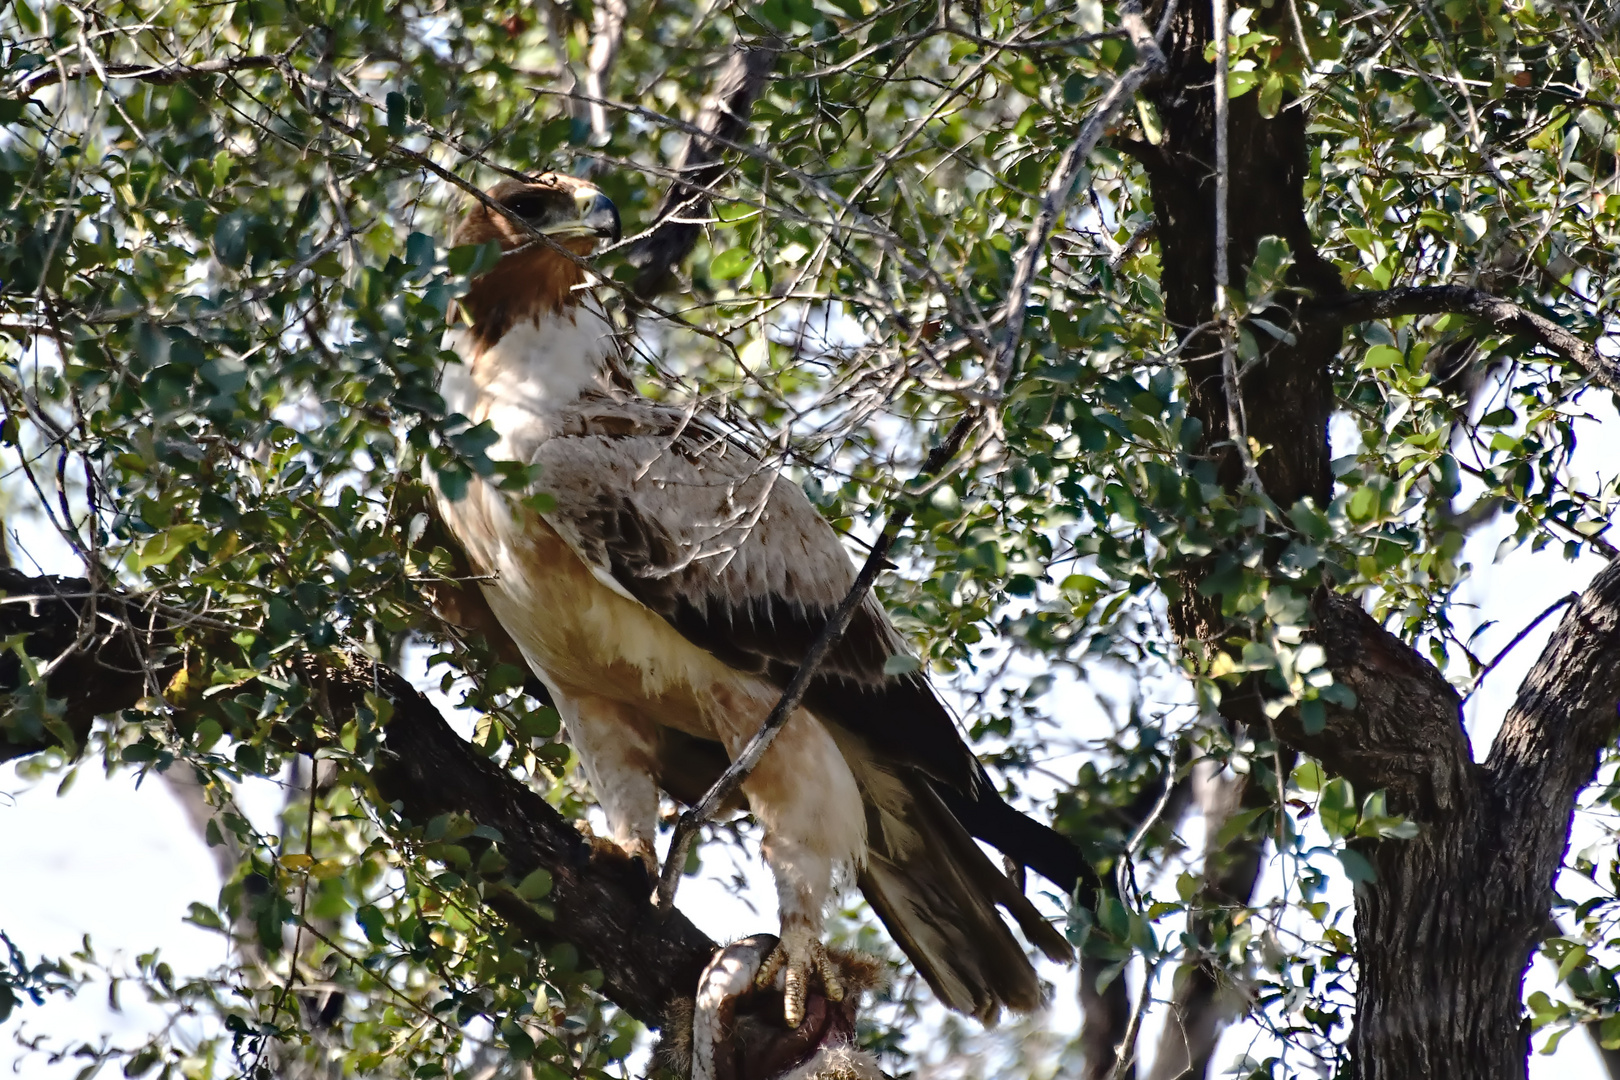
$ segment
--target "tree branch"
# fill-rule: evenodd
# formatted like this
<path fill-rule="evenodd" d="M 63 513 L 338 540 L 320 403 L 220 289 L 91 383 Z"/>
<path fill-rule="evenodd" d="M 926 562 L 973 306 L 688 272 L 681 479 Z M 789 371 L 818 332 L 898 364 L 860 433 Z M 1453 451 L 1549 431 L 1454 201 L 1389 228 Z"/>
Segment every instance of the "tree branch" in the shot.
<path fill-rule="evenodd" d="M 384 731 L 384 750 L 373 777 L 385 800 L 398 803 L 401 815 L 420 825 L 443 813 L 456 812 L 502 833 L 501 849 L 520 878 L 542 866 L 552 874 L 555 919 L 543 919 L 524 903 L 491 889 L 486 902 L 500 916 L 541 942 L 570 941 L 604 973 L 603 995 L 647 1025 L 661 1026 L 671 1003 L 690 997 L 716 946 L 677 911 L 665 915 L 652 907 L 644 868 L 610 844 L 592 845 L 546 800 L 487 759 L 453 731 L 429 700 L 395 671 L 362 658 L 352 668 L 326 671 L 334 715 L 352 713 L 375 688 L 394 704 L 394 714 Z M 156 671 L 172 673 L 180 665 L 164 658 L 174 642 L 166 625 L 154 618 L 142 623 L 108 614 L 130 606 L 115 594 L 97 593 L 82 579 L 31 577 L 0 569 L 0 635 L 24 635 L 30 660 L 62 660 L 47 680 L 46 694 L 66 700 L 61 724 L 39 722 L 15 700 L 0 722 L 0 761 L 59 746 L 75 753 L 67 734 L 82 746 L 94 717 L 133 706 L 150 692 L 142 654 L 158 656 Z M 0 688 L 15 690 L 29 685 L 15 650 L 0 659 Z"/>
<path fill-rule="evenodd" d="M 1519 691 L 1484 765 L 1504 813 L 1528 826 L 1548 844 L 1557 844 L 1554 860 L 1561 855 L 1567 838 L 1565 827 L 1579 791 L 1592 781 L 1600 751 L 1614 738 L 1620 719 L 1620 559 L 1611 560 L 1567 611 Z"/>
<path fill-rule="evenodd" d="M 650 1027 L 680 1026 L 690 1018 L 690 1000 L 718 946 L 679 913 L 653 907 L 645 867 L 611 843 L 592 842 L 544 798 L 458 737 L 431 702 L 400 674 L 365 657 L 351 657 L 348 666 L 325 667 L 320 674 L 333 719 L 341 721 L 377 692 L 394 706 L 370 780 L 407 824 L 424 825 L 437 816 L 453 812 L 498 832 L 510 879 L 520 880 L 541 867 L 551 874 L 550 912 L 543 915 L 498 881 L 485 883 L 484 904 L 523 935 L 545 945 L 568 941 L 603 975 L 602 995 Z M 139 621 L 124 613 L 137 605 L 116 593 L 98 592 L 84 579 L 33 577 L 0 568 L 0 636 L 13 638 L 14 648 L 0 658 L 0 691 L 21 692 L 34 683 L 23 667 L 55 664 L 41 698 L 13 697 L 0 720 L 0 761 L 56 746 L 77 753 L 95 717 L 134 706 L 180 666 L 170 626 L 155 616 Z M 759 1019 L 725 1036 L 723 1050 L 749 1065 L 740 1080 L 768 1080 L 794 1068 L 823 1045 L 837 1045 L 843 1026 L 791 1030 L 776 1020 Z M 781 1018 L 780 1001 L 764 1009 L 762 1016 Z"/>
<path fill-rule="evenodd" d="M 1330 317 L 1347 324 L 1411 315 L 1454 313 L 1471 315 L 1503 332 L 1525 336 L 1569 359 L 1587 372 L 1594 381 L 1620 393 L 1620 363 L 1599 353 L 1596 347 L 1551 320 L 1514 303 L 1470 286 L 1449 285 L 1399 288 L 1378 292 L 1356 292 L 1313 300 L 1304 310 L 1311 315 Z"/>
<path fill-rule="evenodd" d="M 538 941 L 570 941 L 604 973 L 603 995 L 644 1023 L 661 1027 L 672 1003 L 689 998 L 717 946 L 678 912 L 660 913 L 651 906 L 644 868 L 611 844 L 592 845 L 545 799 L 481 755 L 453 731 L 429 701 L 395 671 L 376 665 L 356 669 L 340 680 L 352 709 L 375 683 L 394 704 L 395 713 L 385 730 L 385 747 L 390 759 L 374 775 L 383 798 L 400 803 L 404 815 L 421 824 L 445 812 L 457 812 L 502 833 L 501 849 L 519 879 L 542 866 L 551 873 L 554 920 L 543 919 L 520 900 L 490 891 L 486 903 L 507 921 Z"/>
<path fill-rule="evenodd" d="M 1154 31 L 1149 28 L 1138 4 L 1131 0 L 1120 7 L 1120 19 L 1138 53 L 1138 61 L 1118 77 L 1091 112 L 1049 180 L 1040 210 L 1026 233 L 1025 242 L 1017 260 L 1006 309 L 1005 332 L 991 365 L 997 388 L 1004 392 L 1011 378 L 1022 335 L 1037 264 L 1071 195 L 1080 171 L 1113 120 L 1142 86 L 1163 73 L 1167 64 Z M 1160 34 L 1167 27 L 1176 7 L 1176 0 L 1168 0 L 1161 22 Z"/>
<path fill-rule="evenodd" d="M 102 69 L 108 79 L 130 79 L 151 84 L 168 85 L 203 76 L 230 73 L 243 70 L 271 68 L 285 63 L 285 56 L 248 55 L 239 57 L 208 60 L 193 64 L 153 65 L 131 64 L 105 64 Z M 100 74 L 94 66 L 86 64 L 67 67 L 40 67 L 23 75 L 14 86 L 18 92 L 30 93 L 60 83 Z"/>
<path fill-rule="evenodd" d="M 764 87 L 780 53 L 776 44 L 767 42 L 739 42 L 733 49 L 695 123 L 699 133 L 689 134 L 674 168 L 677 176 L 655 212 L 653 229 L 629 249 L 626 260 L 639 271 L 631 287 L 637 297 L 646 300 L 668 289 L 676 267 L 690 253 L 702 231 L 701 224 L 708 211 L 708 200 L 702 189 L 712 188 L 725 169 L 720 155 L 725 143 L 737 141 L 747 128 L 752 107 Z M 602 107 L 593 101 L 593 110 Z"/>
<path fill-rule="evenodd" d="M 1353 708 L 1328 707 L 1323 729 L 1307 732 L 1297 709 L 1286 710 L 1271 722 L 1286 744 L 1315 757 L 1330 771 L 1351 781 L 1359 791 L 1388 790 L 1391 807 L 1425 821 L 1459 814 L 1476 805 L 1480 790 L 1469 745 L 1462 723 L 1460 696 L 1442 674 L 1414 649 L 1386 630 L 1352 598 L 1322 589 L 1313 600 L 1314 625 L 1309 638 L 1322 647 L 1336 682 L 1350 689 L 1357 699 Z M 1267 722 L 1259 684 L 1252 679 L 1223 699 L 1221 710 L 1231 718 L 1264 730 Z"/>
<path fill-rule="evenodd" d="M 1204 1080 L 1223 1028 L 1242 1007 L 1242 993 L 1221 980 L 1221 971 L 1206 959 L 1207 951 L 1174 978 L 1169 1010 L 1148 1080 Z M 1216 908 L 1225 910 L 1249 904 L 1261 874 L 1266 836 L 1240 836 L 1224 846 L 1218 842 L 1222 827 L 1238 812 L 1274 805 L 1274 796 L 1254 773 L 1232 777 L 1210 776 L 1199 797 L 1204 813 L 1205 841 L 1202 892 Z M 1187 929 L 1202 950 L 1215 951 L 1220 916 L 1209 910 L 1195 912 Z"/>

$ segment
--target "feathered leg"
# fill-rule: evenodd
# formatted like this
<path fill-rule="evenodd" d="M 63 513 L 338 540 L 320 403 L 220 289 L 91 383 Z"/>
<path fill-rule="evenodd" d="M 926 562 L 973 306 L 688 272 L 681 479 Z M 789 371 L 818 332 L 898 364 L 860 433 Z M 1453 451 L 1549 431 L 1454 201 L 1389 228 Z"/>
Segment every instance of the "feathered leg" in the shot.
<path fill-rule="evenodd" d="M 802 1021 L 808 980 L 819 977 L 831 1000 L 840 1000 L 843 990 L 821 940 L 836 869 L 858 866 L 865 856 L 865 819 L 860 791 L 838 746 L 821 722 L 802 710 L 791 719 L 742 786 L 752 810 L 765 829 L 763 854 L 776 879 L 780 916 L 780 943 L 758 973 L 761 986 L 780 979 L 784 995 L 784 1019 L 795 1028 Z M 738 754 L 757 729 L 757 723 L 738 723 L 738 719 L 765 715 L 774 701 L 762 699 L 749 707 L 718 710 L 726 717 L 725 740 L 730 754 Z"/>
<path fill-rule="evenodd" d="M 629 855 L 642 861 L 652 882 L 658 879 L 658 863 L 655 846 L 659 794 L 654 780 L 656 740 L 655 729 L 628 706 L 599 697 L 583 696 L 573 698 L 553 693 L 569 739 L 579 756 L 596 801 L 604 812 L 614 841 Z"/>

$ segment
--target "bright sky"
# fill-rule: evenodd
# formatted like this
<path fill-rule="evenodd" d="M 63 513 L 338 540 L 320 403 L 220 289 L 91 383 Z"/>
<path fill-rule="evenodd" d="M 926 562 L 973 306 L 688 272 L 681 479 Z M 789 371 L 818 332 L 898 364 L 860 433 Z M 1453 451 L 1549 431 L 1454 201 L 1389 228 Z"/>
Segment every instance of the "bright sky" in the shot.
<path fill-rule="evenodd" d="M 116 968 L 132 967 L 135 954 L 157 947 L 178 973 L 203 973 L 227 960 L 220 937 L 181 922 L 190 901 L 214 902 L 220 881 L 211 858 L 166 786 L 153 780 L 139 788 L 128 771 L 106 778 L 98 763 L 86 762 L 67 797 L 55 796 L 56 779 L 31 787 L 9 766 L 0 766 L 0 925 L 31 958 L 70 954 L 88 932 L 98 955 Z M 1483 528 L 1465 555 L 1476 567 L 1467 597 L 1499 623 L 1483 635 L 1476 652 L 1491 657 L 1555 597 L 1583 587 L 1600 565 L 1595 557 L 1568 564 L 1554 547 L 1535 554 L 1525 546 L 1493 565 L 1496 546 L 1509 523 Z M 105 985 L 73 1001 L 54 999 L 43 1007 L 23 1006 L 0 1031 L 0 1062 L 17 1058 L 13 1035 L 98 1042 L 103 1032 L 118 1045 L 136 1046 L 159 1018 L 130 988 L 121 995 L 122 1012 L 109 1010 Z M 757 859 L 744 869 L 754 884 L 740 900 L 721 883 L 733 873 L 729 857 L 708 859 L 703 878 L 683 884 L 679 905 L 707 933 L 722 941 L 775 926 L 775 901 L 768 876 Z M 1468 705 L 1466 721 L 1478 755 L 1483 756 L 1517 686 L 1557 622 L 1550 618 L 1502 663 Z M 1530 1075 L 1537 1080 L 1601 1080 L 1605 1075 L 1592 1044 L 1578 1033 L 1565 1039 L 1553 1057 L 1533 1055 Z M 1576 468 L 1612 470 L 1620 458 L 1620 425 L 1582 422 Z M 1043 972 L 1058 985 L 1052 1022 L 1059 1031 L 1075 1031 L 1079 1022 L 1072 974 L 1048 964 Z M 53 1066 L 36 1053 L 16 1062 L 15 1071 L 24 1080 L 70 1080 L 84 1062 L 73 1057 Z M 265 781 L 242 794 L 246 810 L 266 826 L 282 801 L 274 786 Z M 77 569 L 35 529 L 23 541 L 47 571 L 74 573 Z M 1256 1034 L 1251 1025 L 1238 1025 L 1224 1037 L 1216 1062 L 1222 1067 L 1251 1046 Z M 1551 972 L 1539 959 L 1531 975 L 1532 987 L 1551 985 Z M 1144 1031 L 1143 1048 L 1151 1053 L 1160 1021 L 1155 1016 Z M 1082 713 L 1090 702 L 1057 702 Z"/>

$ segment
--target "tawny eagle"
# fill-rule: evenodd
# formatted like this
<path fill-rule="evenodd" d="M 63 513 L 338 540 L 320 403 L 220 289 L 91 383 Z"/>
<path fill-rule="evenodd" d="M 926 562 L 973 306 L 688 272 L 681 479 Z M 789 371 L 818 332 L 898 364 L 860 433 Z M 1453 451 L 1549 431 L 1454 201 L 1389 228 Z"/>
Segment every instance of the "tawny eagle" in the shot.
<path fill-rule="evenodd" d="M 699 414 L 647 400 L 628 387 L 614 331 L 579 265 L 480 202 L 472 205 L 453 237 L 455 245 L 498 242 L 505 255 L 471 284 L 445 345 L 460 357 L 442 373 L 447 408 L 491 425 L 499 438 L 489 455 L 537 465 L 543 510 L 476 478 L 462 499 L 440 499 L 442 513 L 480 575 L 489 605 L 552 695 L 616 842 L 652 868 L 660 788 L 690 801 L 717 775 L 694 746 L 735 755 L 758 729 L 828 615 L 851 588 L 856 570 L 838 537 L 799 488 Z M 996 907 L 1006 910 L 1032 944 L 1054 959 L 1071 959 L 1068 944 L 973 840 L 975 836 L 1070 891 L 1084 868 L 1074 845 L 1004 803 L 923 674 L 886 671 L 886 660 L 907 650 L 876 599 L 869 596 L 816 674 L 803 703 L 743 785 L 749 809 L 764 829 L 763 853 L 776 878 L 782 941 L 768 970 L 786 978 L 788 1023 L 797 1025 L 807 976 L 819 976 L 834 999 L 840 992 L 822 946 L 823 917 L 837 877 L 852 872 L 864 896 L 941 1001 L 988 1020 L 1002 1007 L 1029 1011 L 1041 1003 L 1037 974 Z M 551 173 L 533 182 L 502 181 L 488 197 L 558 244 L 582 256 L 620 229 L 615 206 L 590 183 Z"/>

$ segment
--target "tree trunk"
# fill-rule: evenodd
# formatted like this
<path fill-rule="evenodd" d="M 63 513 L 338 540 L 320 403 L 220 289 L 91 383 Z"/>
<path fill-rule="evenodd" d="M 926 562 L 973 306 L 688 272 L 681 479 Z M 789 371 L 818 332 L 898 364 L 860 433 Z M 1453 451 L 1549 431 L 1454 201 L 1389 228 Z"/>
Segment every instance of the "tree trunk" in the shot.
<path fill-rule="evenodd" d="M 1356 1080 L 1391 1080 L 1443 1075 L 1461 1080 L 1525 1076 L 1530 1038 L 1521 1003 L 1523 974 L 1545 921 L 1577 794 L 1594 775 L 1599 750 L 1614 734 L 1620 672 L 1620 564 L 1612 563 L 1566 616 L 1526 684 L 1485 765 L 1476 765 L 1462 729 L 1458 696 L 1437 670 L 1348 599 L 1324 590 L 1314 599 L 1315 636 L 1336 679 L 1358 695 L 1354 710 L 1330 709 L 1326 730 L 1308 735 L 1293 711 L 1271 721 L 1279 737 L 1367 792 L 1385 788 L 1391 809 L 1418 822 L 1423 832 L 1413 841 L 1357 841 L 1377 871 L 1377 880 L 1356 889 L 1357 1016 L 1350 1044 Z M 1166 133 L 1162 145 L 1126 144 L 1148 171 L 1161 246 L 1166 315 L 1182 333 L 1213 318 L 1215 218 L 1213 68 L 1203 57 L 1212 27 L 1210 7 L 1196 2 L 1179 10 L 1164 48 L 1171 71 L 1151 94 Z M 1266 495 L 1284 512 L 1304 497 L 1325 508 L 1331 496 L 1327 423 L 1333 407 L 1331 366 L 1342 343 L 1342 323 L 1292 304 L 1279 321 L 1292 327 L 1294 343 L 1276 342 L 1239 387 L 1247 434 L 1263 449 L 1256 468 Z M 1305 219 L 1303 185 L 1310 166 L 1303 109 L 1292 106 L 1265 120 L 1252 93 L 1230 102 L 1231 192 L 1229 260 L 1237 287 L 1263 236 L 1286 238 L 1295 258 L 1292 283 L 1322 299 L 1344 293 L 1338 273 L 1317 254 Z M 1189 414 L 1203 424 L 1202 451 L 1215 461 L 1221 483 L 1235 493 L 1245 477 L 1228 429 L 1227 391 L 1213 331 L 1188 347 Z M 1229 633 L 1218 602 L 1197 592 L 1208 564 L 1184 574 L 1171 606 L 1172 627 L 1183 642 L 1216 645 Z M 1231 720 L 1266 731 L 1260 687 L 1252 682 L 1226 695 L 1222 708 Z M 1286 20 L 1281 5 L 1257 18 Z"/>

